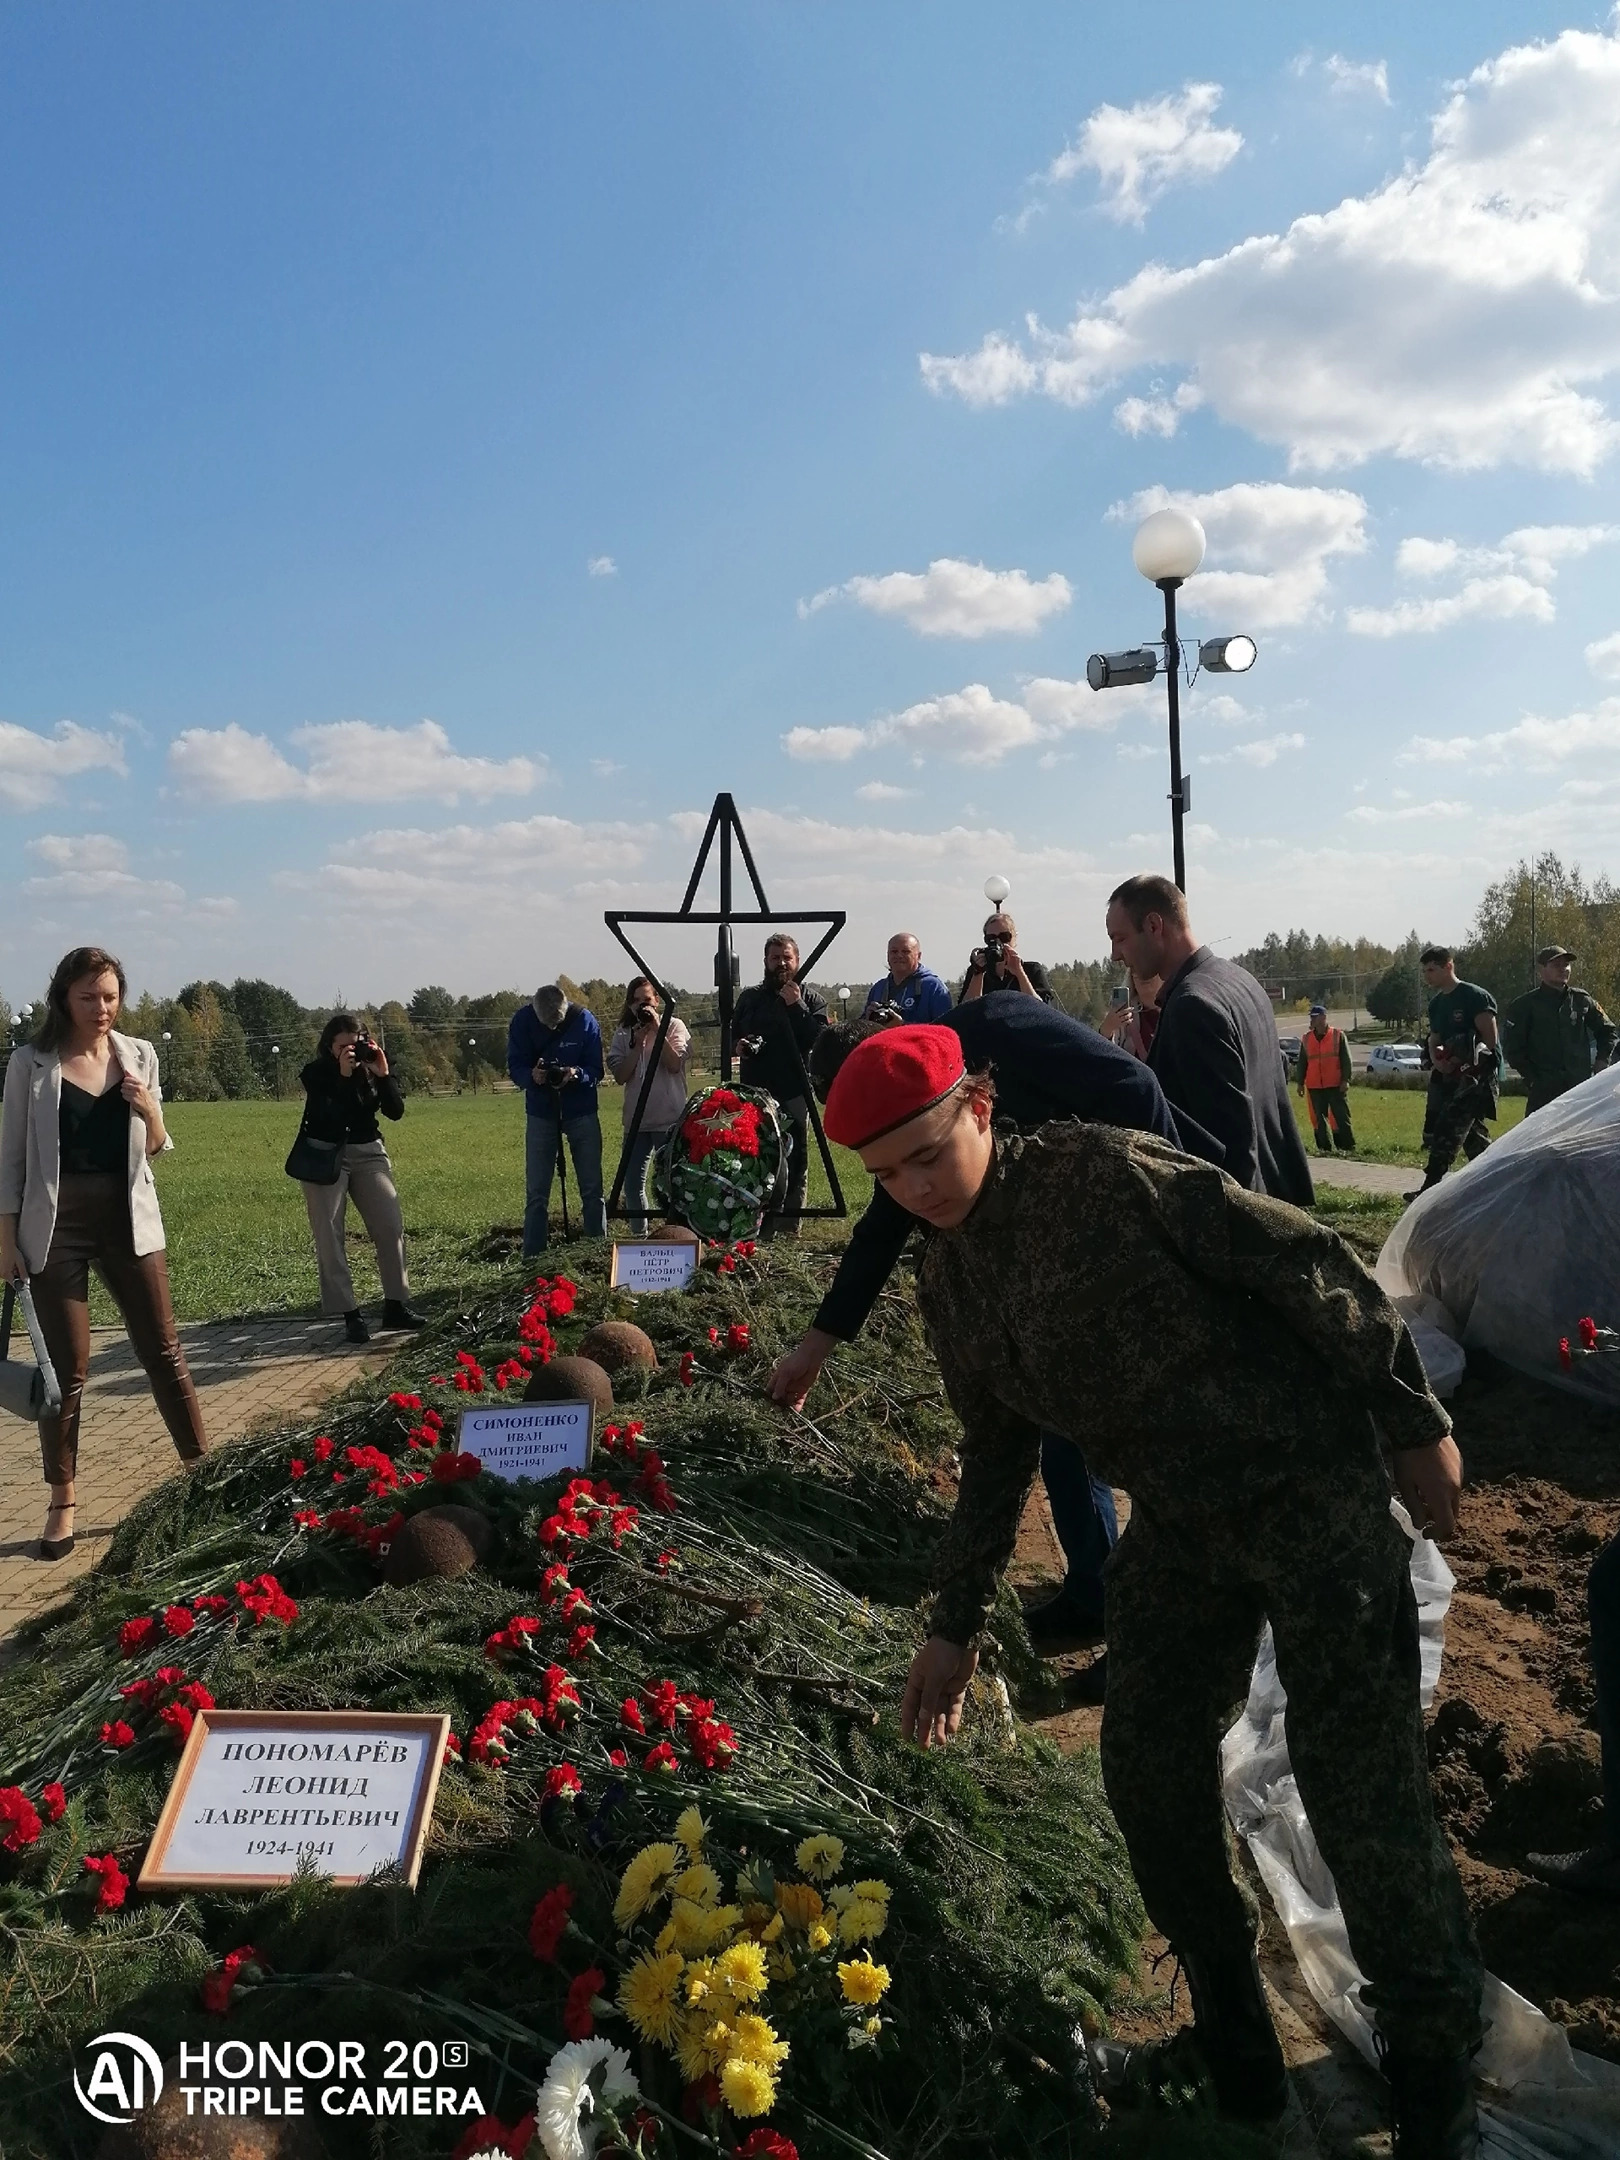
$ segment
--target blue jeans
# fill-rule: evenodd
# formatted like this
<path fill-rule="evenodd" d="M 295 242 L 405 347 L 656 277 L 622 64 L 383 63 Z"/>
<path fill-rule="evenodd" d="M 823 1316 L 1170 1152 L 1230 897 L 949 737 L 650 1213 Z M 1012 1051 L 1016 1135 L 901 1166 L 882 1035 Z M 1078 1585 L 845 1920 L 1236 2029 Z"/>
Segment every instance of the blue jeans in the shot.
<path fill-rule="evenodd" d="M 1076 1619 L 1101 1625 L 1104 1610 L 1103 1567 L 1119 1536 L 1112 1487 L 1091 1475 L 1079 1449 L 1068 1437 L 1048 1430 L 1041 1433 L 1041 1469 L 1056 1532 L 1067 1562 L 1067 1572 L 1061 1596 L 1067 1609 L 1072 1607 Z"/>
<path fill-rule="evenodd" d="M 1592 1660 L 1596 1683 L 1596 1719 L 1601 1741 L 1605 1809 L 1604 1838 L 1610 1847 L 1620 1852 L 1620 1534 L 1603 1546 L 1592 1566 L 1588 1589 Z"/>
<path fill-rule="evenodd" d="M 650 1226 L 647 1212 L 646 1175 L 652 1156 L 668 1140 L 671 1128 L 644 1128 L 637 1135 L 626 1156 L 621 1198 L 632 1236 L 645 1237 Z"/>
<path fill-rule="evenodd" d="M 579 1220 L 573 1235 L 605 1236 L 606 1223 L 602 1173 L 602 1139 L 599 1118 L 595 1112 L 563 1122 L 541 1116 L 526 1116 L 526 1199 L 524 1219 L 523 1253 L 526 1259 L 542 1253 L 547 1246 L 549 1198 L 563 1137 L 574 1164 Z"/>

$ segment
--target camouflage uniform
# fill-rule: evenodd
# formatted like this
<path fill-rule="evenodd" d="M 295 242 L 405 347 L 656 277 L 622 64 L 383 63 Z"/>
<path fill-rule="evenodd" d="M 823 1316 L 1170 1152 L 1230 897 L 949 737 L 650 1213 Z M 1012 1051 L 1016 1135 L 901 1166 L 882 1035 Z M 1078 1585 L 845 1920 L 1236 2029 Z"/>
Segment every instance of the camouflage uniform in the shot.
<path fill-rule="evenodd" d="M 1109 1672 L 1102 1742 L 1105 1783 L 1151 1917 L 1178 1948 L 1211 1958 L 1247 1949 L 1248 1923 L 1228 1866 L 1218 1768 L 1218 1739 L 1247 1686 L 1263 1620 L 1270 1618 L 1289 1704 L 1290 1757 L 1385 2038 L 1420 2055 L 1460 2053 L 1478 2042 L 1481 1972 L 1459 1881 L 1432 1814 L 1419 1697 L 1419 1637 L 1405 1539 L 1392 1520 L 1373 1418 L 1395 1448 L 1431 1445 L 1449 1430 L 1402 1321 L 1354 1254 L 1327 1228 L 1140 1133 L 1068 1124 L 999 1140 L 990 1180 L 964 1225 L 930 1238 L 919 1273 L 919 1302 L 963 1436 L 960 1501 L 940 1551 L 932 1629 L 956 1643 L 973 1640 L 987 1617 L 1039 1459 L 1042 1427 L 1067 1433 L 1097 1472 L 1131 1492 L 1133 1516 L 1106 1571 Z"/>

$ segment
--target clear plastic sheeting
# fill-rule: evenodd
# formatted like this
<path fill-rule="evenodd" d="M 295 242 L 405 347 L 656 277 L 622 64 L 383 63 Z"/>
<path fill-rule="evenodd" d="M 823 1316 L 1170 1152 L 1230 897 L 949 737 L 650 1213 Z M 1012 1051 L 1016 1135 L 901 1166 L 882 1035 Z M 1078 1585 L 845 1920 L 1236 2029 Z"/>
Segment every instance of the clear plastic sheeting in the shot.
<path fill-rule="evenodd" d="M 1332 1876 L 1320 1855 L 1290 1767 L 1285 1728 L 1286 1703 L 1268 1626 L 1262 1641 L 1245 1710 L 1222 1742 L 1222 1775 L 1227 1814 L 1244 1839 L 1287 1931 L 1302 1976 L 1317 2004 L 1369 2063 L 1377 2065 L 1372 2025 L 1361 2004 L 1362 1977 L 1352 1955 Z M 1571 2050 L 1564 2031 L 1506 1985 L 1488 1976 L 1483 2009 L 1488 2031 L 1475 2068 L 1497 2091 L 1482 2111 L 1482 2153 L 1490 2160 L 1612 2160 L 1620 2150 L 1620 2068 Z M 1443 1654 L 1445 1617 L 1455 1579 L 1435 1543 L 1416 1537 L 1403 1507 L 1392 1501 L 1392 1512 L 1413 1542 L 1411 1567 L 1420 1618 L 1422 1699 L 1426 1708 L 1435 1696 Z"/>
<path fill-rule="evenodd" d="M 1466 1355 L 1457 1337 L 1457 1323 L 1435 1297 L 1408 1293 L 1393 1300 L 1405 1319 L 1432 1391 L 1442 1400 L 1450 1395 L 1466 1374 Z"/>
<path fill-rule="evenodd" d="M 1607 1068 L 1513 1129 L 1467 1167 L 1449 1176 L 1407 1209 L 1383 1247 L 1376 1269 L 1378 1282 L 1392 1297 L 1433 1299 L 1449 1315 L 1464 1347 L 1484 1349 L 1520 1371 L 1607 1404 L 1620 1406 L 1620 1355 L 1577 1356 L 1568 1374 L 1560 1368 L 1559 1339 L 1574 1336 L 1578 1319 L 1589 1315 L 1602 1327 L 1620 1327 L 1620 1068 Z"/>

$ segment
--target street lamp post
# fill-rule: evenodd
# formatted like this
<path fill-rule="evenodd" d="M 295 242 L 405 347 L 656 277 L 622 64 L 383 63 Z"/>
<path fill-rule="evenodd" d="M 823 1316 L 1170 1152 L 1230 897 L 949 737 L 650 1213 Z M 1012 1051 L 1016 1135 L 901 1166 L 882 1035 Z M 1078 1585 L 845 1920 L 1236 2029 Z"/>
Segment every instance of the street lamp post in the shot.
<path fill-rule="evenodd" d="M 272 1045 L 273 1070 L 275 1075 L 275 1088 L 277 1100 L 281 1100 L 281 1071 L 280 1060 L 281 1052 L 279 1044 Z"/>
<path fill-rule="evenodd" d="M 472 1090 L 475 1096 L 477 1091 L 477 1073 L 476 1038 L 471 1036 L 468 1040 L 468 1048 L 472 1054 L 469 1059 L 469 1070 L 472 1086 Z"/>
<path fill-rule="evenodd" d="M 840 985 L 837 990 L 837 994 L 840 1001 L 840 1021 L 847 1019 L 847 1007 L 851 992 L 849 985 Z"/>
<path fill-rule="evenodd" d="M 1175 595 L 1183 583 L 1198 571 L 1207 545 L 1201 522 L 1187 511 L 1171 506 L 1152 513 L 1138 529 L 1131 546 L 1135 568 L 1164 594 L 1163 663 L 1167 681 L 1174 883 L 1185 893 L 1184 819 L 1191 803 L 1190 778 L 1182 769 L 1179 700 L 1181 657 Z M 1091 655 L 1086 675 L 1093 691 L 1151 681 L 1161 662 L 1152 643 L 1124 652 Z M 1253 639 L 1240 635 L 1202 641 L 1199 647 L 1199 668 L 1210 673 L 1243 673 L 1255 664 L 1256 648 Z"/>

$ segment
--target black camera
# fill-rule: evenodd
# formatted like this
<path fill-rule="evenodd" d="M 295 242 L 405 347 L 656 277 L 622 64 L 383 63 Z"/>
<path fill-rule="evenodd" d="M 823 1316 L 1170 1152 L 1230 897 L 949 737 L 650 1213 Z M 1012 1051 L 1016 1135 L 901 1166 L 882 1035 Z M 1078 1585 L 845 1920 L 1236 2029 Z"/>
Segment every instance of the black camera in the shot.
<path fill-rule="evenodd" d="M 356 1038 L 354 1045 L 354 1056 L 357 1062 L 372 1063 L 376 1061 L 379 1051 L 377 1043 L 368 1036 L 362 1034 Z"/>
<path fill-rule="evenodd" d="M 867 1016 L 882 1028 L 906 1023 L 907 1015 L 899 1005 L 889 1001 L 873 1007 Z"/>
<path fill-rule="evenodd" d="M 764 1038 L 762 1034 L 737 1038 L 735 1046 L 739 1053 L 752 1057 L 758 1056 L 764 1047 Z"/>
<path fill-rule="evenodd" d="M 998 963 L 1004 958 L 1011 940 L 1004 936 L 987 937 L 985 950 L 989 960 L 994 963 Z"/>
<path fill-rule="evenodd" d="M 659 1017 L 658 1009 L 650 1003 L 643 1003 L 636 1007 L 636 1018 L 643 1023 L 655 1023 Z"/>
<path fill-rule="evenodd" d="M 559 1065 L 547 1064 L 544 1069 L 544 1084 L 553 1089 L 560 1090 L 569 1084 L 571 1077 L 571 1069 Z"/>

